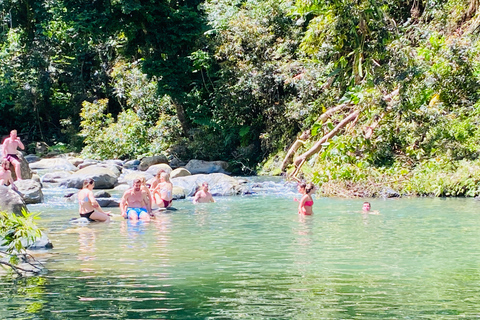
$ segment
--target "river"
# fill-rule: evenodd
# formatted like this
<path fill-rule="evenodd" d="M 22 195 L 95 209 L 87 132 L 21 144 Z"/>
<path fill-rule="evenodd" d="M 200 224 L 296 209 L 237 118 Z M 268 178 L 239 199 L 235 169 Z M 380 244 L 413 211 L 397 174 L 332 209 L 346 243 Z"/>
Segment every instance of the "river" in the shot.
<path fill-rule="evenodd" d="M 29 206 L 30 211 L 42 213 L 38 224 L 46 231 L 55 249 L 37 253 L 49 272 L 38 276 L 13 281 L 8 278 L 0 278 L 0 319 L 331 319 L 451 319 L 480 317 L 480 202 L 470 199 L 411 198 L 399 199 L 371 199 L 372 209 L 380 211 L 379 215 L 361 215 L 362 199 L 315 198 L 314 216 L 304 217 L 298 216 L 293 198 L 296 194 L 295 186 L 286 184 L 280 180 L 273 181 L 257 178 L 250 182 L 259 187 L 254 195 L 216 198 L 216 203 L 193 205 L 190 199 L 174 201 L 177 211 L 167 211 L 148 223 L 131 223 L 116 216 L 110 224 L 75 225 L 69 222 L 77 213 L 77 203 L 66 202 L 63 196 L 68 190 L 52 187 L 45 187 L 46 203 Z M 119 211 L 116 207 L 112 212 L 118 215 Z"/>

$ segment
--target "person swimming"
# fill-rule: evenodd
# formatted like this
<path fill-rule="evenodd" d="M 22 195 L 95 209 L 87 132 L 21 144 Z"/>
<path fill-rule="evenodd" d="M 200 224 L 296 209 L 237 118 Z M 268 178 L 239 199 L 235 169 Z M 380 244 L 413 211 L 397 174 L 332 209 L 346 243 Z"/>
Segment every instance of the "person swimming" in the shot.
<path fill-rule="evenodd" d="M 294 199 L 299 202 L 298 209 L 298 214 L 307 215 L 312 215 L 313 213 L 312 207 L 314 203 L 311 194 L 315 187 L 313 183 L 309 183 L 307 184 L 303 182 L 298 184 L 297 190 L 302 194 L 302 198 L 300 200 Z"/>

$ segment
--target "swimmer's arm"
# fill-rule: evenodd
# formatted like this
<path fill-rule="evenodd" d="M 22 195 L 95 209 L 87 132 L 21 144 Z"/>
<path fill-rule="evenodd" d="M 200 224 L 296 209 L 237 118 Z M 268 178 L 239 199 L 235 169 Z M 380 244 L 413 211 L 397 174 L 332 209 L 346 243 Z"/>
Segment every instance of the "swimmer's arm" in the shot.
<path fill-rule="evenodd" d="M 24 150 L 25 148 L 19 137 L 17 137 L 16 141 L 18 145 L 20 148 L 20 149 Z"/>
<path fill-rule="evenodd" d="M 305 202 L 307 198 L 307 195 L 305 195 L 299 200 L 299 204 L 298 209 L 299 213 L 305 213 L 306 211 L 304 205 Z"/>
<path fill-rule="evenodd" d="M 144 201 L 147 211 L 148 214 L 151 215 L 152 215 L 151 206 L 151 199 L 147 193 L 149 193 L 144 191 L 143 194 Z"/>

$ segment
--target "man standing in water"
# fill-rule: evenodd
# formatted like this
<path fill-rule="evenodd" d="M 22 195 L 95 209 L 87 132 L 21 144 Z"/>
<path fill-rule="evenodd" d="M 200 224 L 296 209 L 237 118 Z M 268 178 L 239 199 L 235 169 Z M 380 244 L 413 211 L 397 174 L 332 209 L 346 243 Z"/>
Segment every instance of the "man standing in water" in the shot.
<path fill-rule="evenodd" d="M 194 204 L 198 203 L 202 203 L 215 202 L 212 195 L 208 190 L 209 186 L 207 182 L 203 182 L 205 183 L 202 183 L 201 189 L 196 193 L 193 201 Z"/>
<path fill-rule="evenodd" d="M 147 221 L 150 220 L 150 216 L 152 215 L 151 208 L 151 204 L 149 196 L 146 191 L 142 189 L 142 184 L 141 180 L 137 178 L 133 182 L 133 187 L 125 192 L 121 200 L 120 205 L 121 213 L 123 217 L 134 220 L 138 220 L 138 219 Z"/>
<path fill-rule="evenodd" d="M 17 135 L 17 130 L 12 130 L 10 133 L 10 137 L 6 139 L 3 144 L 3 158 L 9 161 L 14 166 L 17 180 L 22 180 L 21 173 L 21 165 L 20 160 L 17 155 L 17 149 L 19 146 L 22 150 L 25 148 L 19 137 Z"/>

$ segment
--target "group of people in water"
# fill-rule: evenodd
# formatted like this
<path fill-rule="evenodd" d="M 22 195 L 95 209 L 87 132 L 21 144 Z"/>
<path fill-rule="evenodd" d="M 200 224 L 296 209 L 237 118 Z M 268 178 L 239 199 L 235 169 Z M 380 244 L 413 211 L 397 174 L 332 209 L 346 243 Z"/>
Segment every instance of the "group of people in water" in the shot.
<path fill-rule="evenodd" d="M 123 196 L 120 202 L 120 209 L 122 217 L 126 219 L 149 221 L 154 215 L 154 210 L 161 210 L 171 207 L 173 199 L 173 185 L 170 180 L 170 174 L 161 169 L 152 180 L 148 184 L 144 176 L 133 180 L 133 186 L 124 192 Z M 106 222 L 110 221 L 111 212 L 106 212 L 100 207 L 93 194 L 94 183 L 93 179 L 85 179 L 82 190 L 78 193 L 79 209 L 80 216 L 88 219 L 91 221 L 97 221 Z M 194 196 L 193 203 L 200 203 L 215 202 L 212 195 L 208 190 L 209 186 L 208 183 L 204 182 Z"/>
<path fill-rule="evenodd" d="M 17 148 L 25 149 L 25 147 L 20 139 L 17 135 L 17 130 L 12 130 L 9 137 L 5 139 L 2 145 L 2 159 L 0 167 L 0 185 L 11 186 L 13 190 L 17 189 L 15 185 L 12 173 L 10 169 L 12 164 L 15 171 L 15 175 L 17 180 L 22 180 L 21 169 L 21 163 L 18 157 L 17 152 Z"/>

